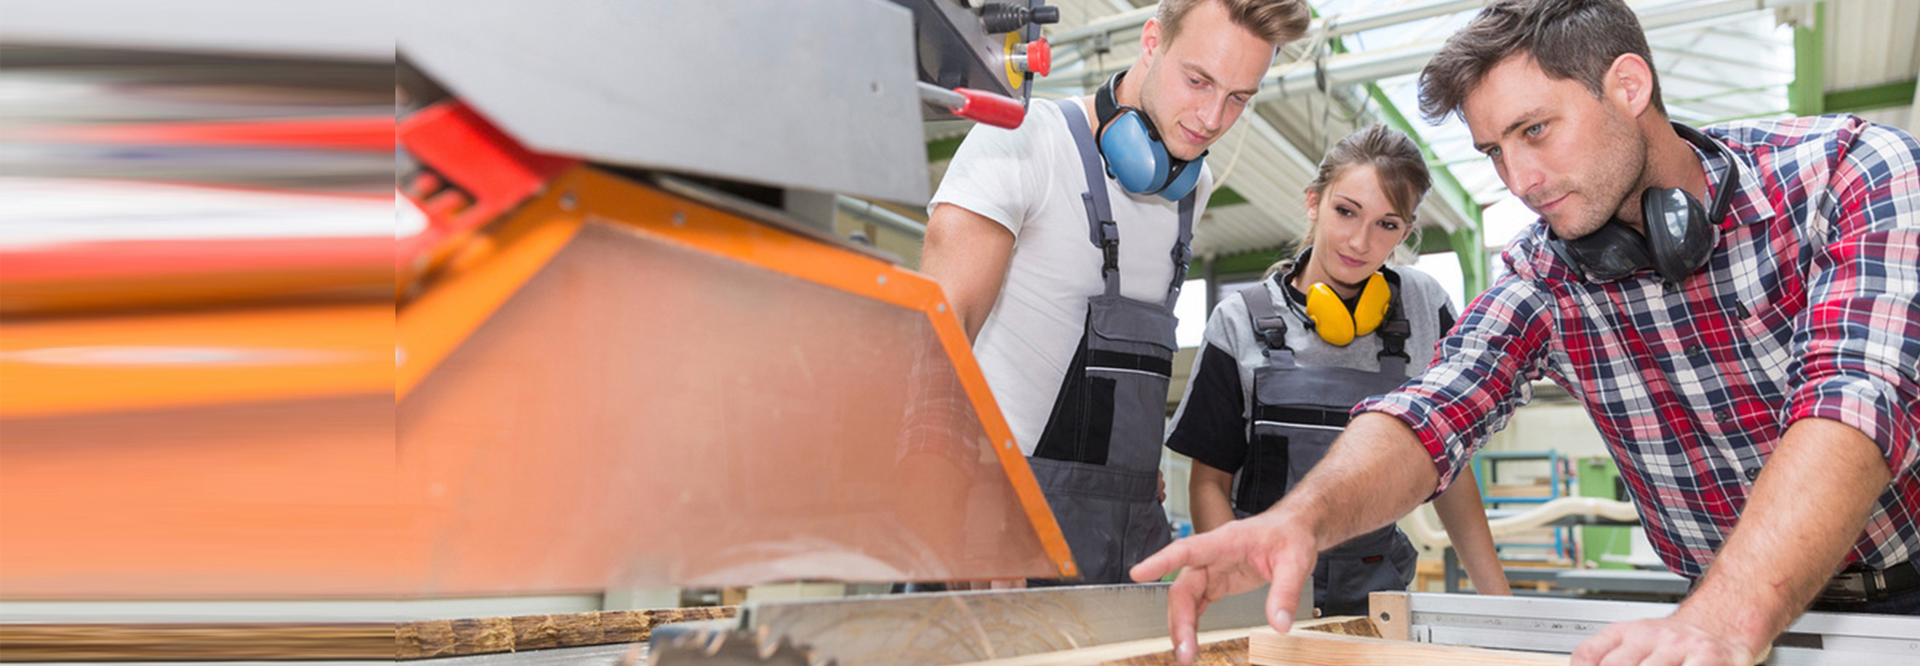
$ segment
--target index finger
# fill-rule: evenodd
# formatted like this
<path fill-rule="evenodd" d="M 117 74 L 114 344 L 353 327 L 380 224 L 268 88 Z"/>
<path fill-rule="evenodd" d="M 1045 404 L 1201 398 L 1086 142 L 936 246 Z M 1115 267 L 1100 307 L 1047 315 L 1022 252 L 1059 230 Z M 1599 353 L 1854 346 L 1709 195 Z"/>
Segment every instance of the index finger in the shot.
<path fill-rule="evenodd" d="M 1133 581 L 1143 583 L 1156 581 L 1187 566 L 1191 557 L 1191 550 L 1188 542 L 1199 537 L 1195 536 L 1176 541 L 1139 563 L 1130 570 L 1129 575 Z"/>
<path fill-rule="evenodd" d="M 1185 569 L 1168 590 L 1168 625 L 1177 662 L 1183 666 L 1191 664 L 1197 654 L 1197 619 L 1203 607 L 1208 574 L 1205 570 Z"/>

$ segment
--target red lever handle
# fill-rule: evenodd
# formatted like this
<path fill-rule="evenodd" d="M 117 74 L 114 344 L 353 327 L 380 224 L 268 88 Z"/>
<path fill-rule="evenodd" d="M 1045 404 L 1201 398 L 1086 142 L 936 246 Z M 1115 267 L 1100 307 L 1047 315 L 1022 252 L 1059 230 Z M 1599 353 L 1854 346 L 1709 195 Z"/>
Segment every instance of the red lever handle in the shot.
<path fill-rule="evenodd" d="M 952 110 L 956 115 L 990 125 L 1007 129 L 1014 129 L 1019 127 L 1023 121 L 1026 111 L 1025 106 L 1020 101 L 994 93 L 966 88 L 957 88 L 952 90 L 965 98 L 965 103 Z"/>

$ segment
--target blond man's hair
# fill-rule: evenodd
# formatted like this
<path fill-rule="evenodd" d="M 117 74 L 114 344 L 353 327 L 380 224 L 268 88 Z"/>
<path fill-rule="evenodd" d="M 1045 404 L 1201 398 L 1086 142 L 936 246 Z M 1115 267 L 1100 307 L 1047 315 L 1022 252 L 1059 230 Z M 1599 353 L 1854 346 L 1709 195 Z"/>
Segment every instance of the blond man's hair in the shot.
<path fill-rule="evenodd" d="M 1303 36 L 1311 21 L 1311 14 L 1305 0 L 1161 0 L 1156 15 L 1164 40 L 1171 42 L 1179 33 L 1184 19 L 1193 8 L 1207 2 L 1218 2 L 1222 4 L 1232 22 L 1258 36 L 1276 49 Z"/>

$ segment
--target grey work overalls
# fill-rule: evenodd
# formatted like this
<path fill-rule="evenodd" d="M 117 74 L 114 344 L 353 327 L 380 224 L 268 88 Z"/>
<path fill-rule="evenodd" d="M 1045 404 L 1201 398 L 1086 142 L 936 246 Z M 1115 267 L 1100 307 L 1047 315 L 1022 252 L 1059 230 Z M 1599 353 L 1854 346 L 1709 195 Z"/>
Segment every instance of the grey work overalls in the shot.
<path fill-rule="evenodd" d="M 1029 462 L 1066 539 L 1085 583 L 1128 583 L 1127 569 L 1170 543 L 1171 531 L 1157 494 L 1168 389 L 1176 343 L 1173 309 L 1188 268 L 1195 193 L 1178 201 L 1179 233 L 1171 257 L 1175 270 L 1164 303 L 1136 301 L 1120 295 L 1118 228 L 1112 217 L 1103 163 L 1081 105 L 1075 100 L 1058 101 L 1077 145 L 1089 187 L 1082 197 L 1088 216 L 1091 241 L 1103 251 L 1104 293 L 1089 299 L 1083 337 L 1058 392 L 1052 413 Z"/>
<path fill-rule="evenodd" d="M 1376 334 L 1382 337 L 1378 373 L 1340 367 L 1299 365 L 1286 341 L 1287 320 L 1278 312 L 1265 282 L 1240 289 L 1256 334 L 1266 353 L 1267 363 L 1254 371 L 1252 411 L 1248 436 L 1248 458 L 1234 478 L 1234 506 L 1237 519 L 1267 510 L 1319 463 L 1347 423 L 1351 409 L 1364 398 L 1392 391 L 1407 381 L 1405 344 L 1412 330 L 1400 307 L 1399 284 L 1393 284 L 1390 311 Z M 1320 553 L 1314 572 L 1314 604 L 1322 616 L 1367 614 L 1369 592 L 1405 590 L 1415 571 L 1417 553 L 1404 534 L 1391 524 Z M 1272 278 L 1284 297 L 1283 273 Z"/>

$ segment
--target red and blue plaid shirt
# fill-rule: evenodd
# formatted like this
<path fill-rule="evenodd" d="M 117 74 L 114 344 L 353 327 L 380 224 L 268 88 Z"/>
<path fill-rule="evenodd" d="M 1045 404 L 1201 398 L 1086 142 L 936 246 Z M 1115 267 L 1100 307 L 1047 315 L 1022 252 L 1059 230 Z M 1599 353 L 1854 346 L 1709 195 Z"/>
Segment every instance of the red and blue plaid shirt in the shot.
<path fill-rule="evenodd" d="M 1502 255 L 1510 271 L 1471 303 L 1425 373 L 1392 393 L 1364 401 L 1354 409 L 1395 415 L 1417 431 L 1440 473 L 1440 491 L 1451 482 L 1463 462 L 1531 398 L 1529 380 L 1548 377 L 1584 403 L 1621 470 L 1651 541 L 1671 571 L 1698 578 L 1735 526 L 1759 471 L 1790 424 L 1810 416 L 1835 420 L 1857 429 L 1877 444 L 1893 472 L 1891 485 L 1883 491 L 1847 560 L 1883 569 L 1920 554 L 1920 255 L 1920 145 L 1908 134 L 1845 115 L 1715 126 L 1704 131 L 1729 146 L 1739 165 L 1739 187 L 1707 266 L 1673 287 L 1648 270 L 1609 283 L 1584 280 L 1544 245 L 1547 230 L 1537 221 L 1515 239 Z M 1725 159 L 1697 150 L 1713 189 L 1726 171 Z"/>

